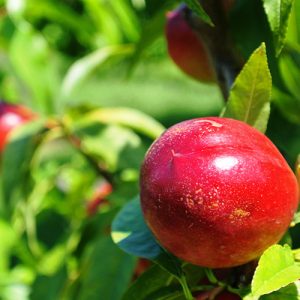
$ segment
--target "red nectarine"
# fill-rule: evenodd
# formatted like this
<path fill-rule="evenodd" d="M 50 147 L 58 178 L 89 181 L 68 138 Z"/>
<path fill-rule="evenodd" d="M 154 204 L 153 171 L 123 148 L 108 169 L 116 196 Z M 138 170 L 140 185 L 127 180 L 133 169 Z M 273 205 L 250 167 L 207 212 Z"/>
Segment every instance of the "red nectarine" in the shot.
<path fill-rule="evenodd" d="M 180 7 L 180 8 L 167 14 L 166 33 L 168 52 L 173 60 L 181 70 L 195 79 L 202 81 L 209 82 L 215 81 L 214 71 L 207 52 L 202 41 L 188 24 L 184 16 L 184 8 Z"/>
<path fill-rule="evenodd" d="M 3 151 L 4 148 L 8 138 L 10 132 L 15 128 L 26 122 L 27 122 L 35 118 L 36 116 L 34 113 L 24 106 L 11 104 L 1 101 L 0 104 L 0 151 Z"/>
<path fill-rule="evenodd" d="M 259 131 L 240 121 L 225 118 L 211 117 L 190 120 L 177 124 L 166 131 L 151 147 L 147 154 L 141 170 L 141 204 L 146 221 L 157 239 L 165 248 L 180 258 L 197 265 L 214 268 L 222 268 L 240 265 L 259 257 L 266 248 L 279 241 L 287 229 L 298 206 L 298 185 L 295 176 L 280 153 L 271 141 Z"/>

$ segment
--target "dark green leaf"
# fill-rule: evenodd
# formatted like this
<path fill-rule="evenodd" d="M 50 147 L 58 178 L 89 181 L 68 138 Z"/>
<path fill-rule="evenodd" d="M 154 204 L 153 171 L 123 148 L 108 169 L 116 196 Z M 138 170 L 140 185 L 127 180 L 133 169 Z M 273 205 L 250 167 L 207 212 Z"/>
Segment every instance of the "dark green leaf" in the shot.
<path fill-rule="evenodd" d="M 78 293 L 78 297 L 75 299 L 82 300 L 97 300 L 101 299 L 110 300 L 120 300 L 130 282 L 136 263 L 136 259 L 126 254 L 120 250 L 118 248 L 108 237 L 103 237 L 98 239 L 95 243 L 92 243 L 85 253 L 83 261 L 81 279 L 81 287 Z"/>
<path fill-rule="evenodd" d="M 95 70 L 98 68 L 109 59 L 113 57 L 120 56 L 125 56 L 131 54 L 134 50 L 132 46 L 122 45 L 118 45 L 120 46 L 115 46 L 105 47 L 98 50 L 76 61 L 69 69 L 63 81 L 61 89 L 61 95 L 64 97 L 70 97 L 76 88 L 79 88 L 80 84 Z"/>
<path fill-rule="evenodd" d="M 156 241 L 154 237 L 145 222 L 141 209 L 139 198 L 138 197 L 126 204 L 116 217 L 112 225 L 112 237 L 115 243 L 123 250 L 128 253 L 133 255 L 150 259 L 154 259 L 158 257 L 162 253 L 162 249 Z"/>
<path fill-rule="evenodd" d="M 149 116 L 135 109 L 118 107 L 119 108 L 103 108 L 93 111 L 79 121 L 81 125 L 81 123 L 89 122 L 93 121 L 102 123 L 107 124 L 116 124 L 125 126 L 133 129 L 150 137 L 151 138 L 156 139 L 165 129 L 161 124 Z"/>
<path fill-rule="evenodd" d="M 243 121 L 263 132 L 265 132 L 267 126 L 270 110 L 270 101 L 272 85 L 271 76 L 268 67 L 265 45 L 263 43 L 251 56 L 236 79 L 231 90 L 228 103 L 223 114 L 224 117 L 228 117 Z"/>
<path fill-rule="evenodd" d="M 296 97 L 291 95 L 287 93 L 285 93 L 279 90 L 274 88 L 273 91 L 273 101 L 279 108 L 282 113 L 289 121 L 293 123 L 300 124 L 300 113 L 299 115 L 300 109 L 300 101 Z"/>
<path fill-rule="evenodd" d="M 276 50 L 276 54 L 279 55 L 283 47 L 285 41 L 288 24 L 289 19 L 291 12 L 293 0 L 263 0 L 264 7 L 274 38 Z"/>
<path fill-rule="evenodd" d="M 30 297 L 31 300 L 38 300 L 42 299 L 47 300 L 60 299 L 60 296 L 65 285 L 67 280 L 67 272 L 66 267 L 64 267 L 58 271 L 55 275 L 51 276 L 38 276 L 34 283 L 33 284 L 32 291 Z"/>
<path fill-rule="evenodd" d="M 206 23 L 212 26 L 213 26 L 213 23 L 211 19 L 207 14 L 200 4 L 199 0 L 184 0 L 184 1 L 188 6 L 188 7 L 196 13 L 198 17 Z"/>
<path fill-rule="evenodd" d="M 289 246 L 274 245 L 267 249 L 261 257 L 257 268 L 254 275 L 251 286 L 253 296 L 259 296 L 273 292 L 280 289 L 280 288 L 284 287 L 300 278 L 300 266 L 295 263 L 294 260 L 293 253 Z"/>

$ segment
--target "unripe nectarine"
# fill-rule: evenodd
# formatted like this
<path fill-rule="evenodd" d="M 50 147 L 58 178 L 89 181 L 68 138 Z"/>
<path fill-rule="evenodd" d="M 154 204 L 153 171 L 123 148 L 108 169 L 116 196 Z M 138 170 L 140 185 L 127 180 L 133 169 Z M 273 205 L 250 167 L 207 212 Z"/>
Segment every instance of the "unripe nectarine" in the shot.
<path fill-rule="evenodd" d="M 0 151 L 3 151 L 4 148 L 8 138 L 9 133 L 15 128 L 26 122 L 27 122 L 35 118 L 36 116 L 34 113 L 24 106 L 11 104 L 1 101 L 0 104 Z"/>
<path fill-rule="evenodd" d="M 240 121 L 224 118 L 210 117 L 190 120 L 178 124 L 170 128 L 152 145 L 145 158 L 141 172 L 141 205 L 147 223 L 157 239 L 167 250 L 182 259 L 197 265 L 214 268 L 223 268 L 244 264 L 260 256 L 266 248 L 279 241 L 287 229 L 298 206 L 298 185 L 295 176 L 278 150 L 268 138 L 255 129 Z"/>
<path fill-rule="evenodd" d="M 195 79 L 206 82 L 211 82 L 215 81 L 214 71 L 209 57 L 202 41 L 188 24 L 184 16 L 184 8 L 180 7 L 180 8 L 167 14 L 167 18 L 166 29 L 165 28 L 168 50 L 169 54 L 178 67 L 184 72 Z"/>

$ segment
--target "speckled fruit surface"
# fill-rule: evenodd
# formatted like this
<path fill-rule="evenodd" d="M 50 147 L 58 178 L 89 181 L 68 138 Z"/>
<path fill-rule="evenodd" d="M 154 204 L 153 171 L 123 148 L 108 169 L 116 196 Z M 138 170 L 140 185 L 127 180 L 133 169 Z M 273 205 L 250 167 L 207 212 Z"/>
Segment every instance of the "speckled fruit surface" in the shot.
<path fill-rule="evenodd" d="M 0 151 L 3 151 L 4 148 L 8 138 L 9 133 L 15 128 L 26 122 L 27 122 L 35 118 L 37 116 L 31 111 L 23 106 L 10 104 L 0 101 Z"/>
<path fill-rule="evenodd" d="M 168 13 L 167 15 L 166 30 L 165 28 L 168 49 L 169 55 L 180 69 L 187 74 L 196 79 L 202 81 L 210 82 L 215 80 L 214 72 L 208 55 L 201 40 L 189 26 L 184 17 L 184 10 L 180 8 L 176 10 Z"/>
<path fill-rule="evenodd" d="M 253 128 L 242 122 L 225 118 L 212 117 L 189 120 L 178 124 L 169 129 L 153 143 L 146 156 L 141 171 L 141 205 L 147 223 L 160 243 L 173 254 L 184 260 L 200 266 L 219 268 L 241 265 L 261 255 L 266 248 L 280 240 L 289 225 L 298 205 L 298 185 L 295 176 L 278 150 L 268 138 Z"/>

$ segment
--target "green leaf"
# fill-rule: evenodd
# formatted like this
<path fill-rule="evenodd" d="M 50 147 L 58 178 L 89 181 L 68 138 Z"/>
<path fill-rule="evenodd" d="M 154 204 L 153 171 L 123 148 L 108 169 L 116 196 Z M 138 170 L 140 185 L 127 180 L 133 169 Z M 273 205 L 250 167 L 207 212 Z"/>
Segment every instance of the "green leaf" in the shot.
<path fill-rule="evenodd" d="M 172 275 L 167 272 L 157 265 L 154 265 L 144 272 L 130 287 L 123 296 L 122 300 L 139 300 L 148 299 L 153 293 L 157 291 L 163 287 L 167 287 L 172 279 Z"/>
<path fill-rule="evenodd" d="M 182 268 L 182 264 L 180 260 L 176 257 L 170 253 L 165 250 L 162 250 L 162 253 L 154 259 L 154 261 L 171 274 L 175 276 L 176 278 L 180 279 L 184 274 Z"/>
<path fill-rule="evenodd" d="M 207 14 L 203 8 L 198 0 L 184 0 L 184 1 L 190 9 L 194 11 L 199 18 L 206 23 L 212 26 L 213 26 L 213 23 L 211 19 Z"/>
<path fill-rule="evenodd" d="M 65 266 L 64 265 L 57 273 L 52 276 L 38 276 L 33 284 L 30 299 L 34 300 L 38 300 L 42 299 L 46 300 L 59 299 L 62 292 L 62 290 L 66 283 L 67 279 L 67 271 Z"/>
<path fill-rule="evenodd" d="M 165 129 L 161 124 L 149 116 L 135 109 L 118 107 L 116 108 L 102 108 L 97 110 L 90 113 L 79 121 L 79 124 L 93 121 L 102 123 L 107 124 L 116 124 L 126 126 L 131 128 L 150 137 L 151 138 L 156 139 Z"/>
<path fill-rule="evenodd" d="M 79 127 L 74 133 L 81 141 L 81 147 L 85 153 L 103 163 L 105 168 L 112 172 L 119 170 L 123 170 L 127 168 L 131 168 L 139 169 L 141 160 L 143 159 L 146 150 L 145 147 L 142 143 L 141 138 L 131 130 L 117 125 L 103 126 L 99 125 L 92 120 L 86 127 L 80 127 L 83 124 L 73 124 Z"/>
<path fill-rule="evenodd" d="M 136 256 L 143 257 L 149 259 L 155 259 L 162 253 L 162 249 L 156 241 L 154 237 L 146 224 L 141 210 L 140 202 L 138 196 L 123 207 L 123 208 L 116 217 L 112 224 L 112 237 L 114 242 L 124 251 L 128 253 Z"/>
<path fill-rule="evenodd" d="M 107 300 L 120 300 L 130 282 L 136 263 L 136 259 L 119 250 L 117 246 L 107 237 L 101 237 L 95 243 L 91 243 L 84 256 L 83 263 L 81 267 L 82 272 L 81 277 L 81 287 L 76 298 L 79 300 L 99 300 L 99 298 Z"/>
<path fill-rule="evenodd" d="M 299 97 L 300 90 L 298 82 L 298 79 L 300 75 L 300 47 L 294 47 L 290 45 L 284 49 L 279 61 L 280 72 L 282 76 L 283 81 L 285 85 L 288 89 L 290 93 L 296 97 Z"/>
<path fill-rule="evenodd" d="M 273 245 L 264 252 L 259 261 L 259 263 L 254 275 L 251 286 L 253 296 L 259 296 L 273 292 L 280 289 L 280 288 L 284 287 L 300 278 L 300 266 L 295 263 L 294 260 L 292 251 L 289 246 Z"/>
<path fill-rule="evenodd" d="M 271 29 L 273 34 L 275 45 L 276 50 L 276 54 L 279 55 L 283 47 L 285 40 L 287 31 L 288 23 L 292 8 L 293 0 L 263 0 L 263 4 L 268 20 Z"/>
<path fill-rule="evenodd" d="M 279 89 L 273 88 L 273 102 L 279 107 L 280 111 L 289 121 L 293 123 L 300 124 L 300 101 L 297 97 L 281 91 Z"/>
<path fill-rule="evenodd" d="M 17 237 L 16 233 L 13 229 L 10 224 L 5 222 L 5 221 L 0 219 L 0 234 L 1 238 L 0 251 L 0 274 L 6 272 L 9 268 L 11 250 L 12 250 L 13 246 L 15 246 L 17 241 Z"/>
<path fill-rule="evenodd" d="M 296 281 L 296 282 L 289 285 L 279 290 L 267 295 L 264 295 L 258 299 L 263 300 L 299 300 L 300 298 L 299 281 Z"/>
<path fill-rule="evenodd" d="M 259 48 L 255 50 L 236 79 L 230 92 L 228 103 L 223 114 L 223 116 L 243 121 L 254 127 L 262 132 L 266 131 L 270 110 L 270 101 L 272 85 L 270 72 L 268 66 L 265 46 L 263 43 Z"/>
<path fill-rule="evenodd" d="M 3 201 L 6 208 L 10 212 L 14 209 L 18 201 L 26 196 L 30 191 L 25 189 L 29 189 L 28 181 L 30 178 L 30 172 L 31 162 L 34 154 L 41 141 L 41 137 L 45 129 L 43 120 L 22 125 L 12 132 L 9 142 L 6 146 L 3 154 L 2 163 L 2 174 L 1 178 Z"/>
<path fill-rule="evenodd" d="M 61 87 L 61 94 L 63 97 L 67 97 L 71 96 L 74 91 L 89 75 L 103 64 L 113 57 L 120 56 L 125 56 L 132 53 L 134 49 L 131 45 L 120 45 L 116 46 L 110 46 L 102 48 L 76 61 L 69 69 L 66 74 Z"/>
<path fill-rule="evenodd" d="M 136 66 L 141 58 L 143 54 L 162 34 L 166 19 L 165 14 L 165 10 L 159 10 L 151 19 L 144 22 L 141 27 L 141 34 L 140 38 L 136 44 L 135 50 L 131 58 L 130 63 L 128 67 L 127 75 L 130 76 Z"/>

